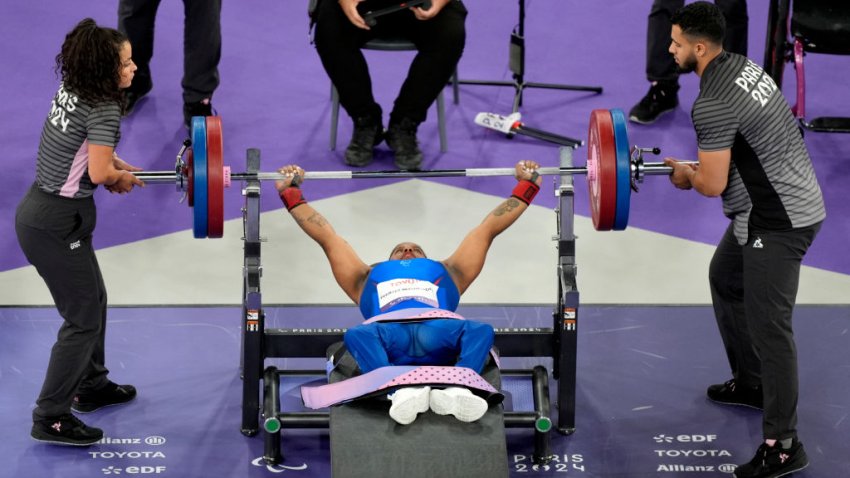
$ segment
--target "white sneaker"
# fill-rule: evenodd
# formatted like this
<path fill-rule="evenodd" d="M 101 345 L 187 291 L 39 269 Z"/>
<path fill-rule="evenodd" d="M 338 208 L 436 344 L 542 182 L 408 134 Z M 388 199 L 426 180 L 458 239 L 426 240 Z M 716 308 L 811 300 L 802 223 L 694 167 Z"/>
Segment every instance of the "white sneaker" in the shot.
<path fill-rule="evenodd" d="M 388 396 L 392 403 L 389 412 L 390 417 L 398 423 L 403 425 L 407 425 L 413 422 L 417 417 L 418 413 L 426 412 L 429 408 L 429 403 L 430 387 L 411 387 L 401 388 L 392 394 Z"/>
<path fill-rule="evenodd" d="M 440 415 L 453 415 L 459 420 L 465 422 L 472 422 L 481 418 L 486 412 L 488 408 L 488 403 L 482 398 L 473 394 L 469 389 L 460 387 L 451 387 L 444 389 L 435 389 L 430 392 L 430 406 L 431 410 Z"/>

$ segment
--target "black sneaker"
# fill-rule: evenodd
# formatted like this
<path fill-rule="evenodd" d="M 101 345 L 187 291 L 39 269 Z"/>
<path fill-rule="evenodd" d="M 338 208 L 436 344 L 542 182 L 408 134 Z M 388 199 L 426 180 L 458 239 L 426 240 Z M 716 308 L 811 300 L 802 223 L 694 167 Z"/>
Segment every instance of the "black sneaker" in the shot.
<path fill-rule="evenodd" d="M 38 441 L 59 445 L 88 446 L 97 442 L 103 438 L 103 432 L 101 429 L 87 426 L 82 421 L 72 414 L 67 414 L 58 417 L 34 421 L 31 431 L 31 437 Z"/>
<path fill-rule="evenodd" d="M 642 124 L 650 124 L 656 121 L 662 114 L 675 109 L 678 105 L 678 99 L 677 94 L 679 87 L 678 83 L 672 82 L 655 82 L 651 87 L 648 93 L 629 111 L 629 119 L 634 122 Z"/>
<path fill-rule="evenodd" d="M 763 395 L 761 387 L 756 387 L 738 386 L 734 378 L 722 384 L 717 384 L 709 386 L 707 390 L 707 397 L 714 402 L 731 405 L 745 406 L 761 410 L 763 409 Z"/>
<path fill-rule="evenodd" d="M 148 81 L 145 82 L 141 81 L 137 84 L 135 80 L 132 85 L 125 91 L 126 104 L 124 114 L 126 116 L 130 115 L 139 101 L 147 95 L 152 90 L 152 82 Z"/>
<path fill-rule="evenodd" d="M 74 397 L 71 407 L 72 410 L 79 413 L 87 413 L 92 412 L 107 406 L 122 404 L 131 401 L 135 398 L 137 393 L 135 388 L 131 385 L 119 385 L 109 381 L 109 384 L 97 391 L 85 394 L 79 394 Z"/>
<path fill-rule="evenodd" d="M 374 157 L 374 148 L 383 141 L 383 127 L 380 119 L 373 116 L 366 116 L 354 119 L 354 127 L 351 140 L 345 152 L 344 159 L 349 166 L 356 167 L 364 167 L 371 163 Z"/>
<path fill-rule="evenodd" d="M 187 129 L 191 129 L 191 123 L 192 117 L 199 116 L 214 116 L 213 109 L 210 99 L 205 99 L 201 101 L 193 103 L 183 103 L 184 124 Z"/>
<path fill-rule="evenodd" d="M 760 446 L 752 460 L 745 464 L 738 466 L 734 472 L 735 478 L 776 478 L 788 475 L 807 467 L 809 462 L 802 445 L 795 437 L 789 449 L 783 449 L 778 441 L 771 447 L 764 443 Z"/>
<path fill-rule="evenodd" d="M 397 123 L 391 122 L 387 129 L 386 138 L 386 142 L 395 154 L 395 165 L 401 170 L 419 170 L 424 157 L 418 146 L 416 135 L 418 124 L 408 118 L 404 118 Z"/>

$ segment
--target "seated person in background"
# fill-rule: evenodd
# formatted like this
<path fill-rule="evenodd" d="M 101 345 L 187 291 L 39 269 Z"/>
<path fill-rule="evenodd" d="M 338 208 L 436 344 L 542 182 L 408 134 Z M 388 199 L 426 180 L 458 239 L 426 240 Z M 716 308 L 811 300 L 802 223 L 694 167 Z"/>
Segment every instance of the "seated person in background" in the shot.
<path fill-rule="evenodd" d="M 415 322 L 389 322 L 371 321 L 348 329 L 344 336 L 345 345 L 364 373 L 389 365 L 451 365 L 468 368 L 478 373 L 482 371 L 494 340 L 494 329 L 488 324 L 465 320 L 452 313 L 458 306 L 459 299 L 482 270 L 488 249 L 495 237 L 514 223 L 526 209 L 538 190 L 541 180 L 535 170 L 540 166 L 532 161 L 520 161 L 515 165 L 518 183 L 511 195 L 470 231 L 450 257 L 442 261 L 428 259 L 421 246 L 407 241 L 394 247 L 388 260 L 372 265 L 364 263 L 350 245 L 333 228 L 325 218 L 306 203 L 298 186 L 305 171 L 294 164 L 279 169 L 288 179 L 275 182 L 282 201 L 301 229 L 321 246 L 327 257 L 337 283 L 361 310 L 364 318 L 369 319 L 406 309 L 419 309 L 411 317 L 421 317 L 422 308 L 428 309 L 434 317 Z M 389 397 L 392 402 L 389 414 L 399 424 L 410 424 L 421 413 L 430 409 L 441 415 L 452 414 L 461 421 L 472 422 L 483 416 L 488 407 L 487 402 L 466 388 L 452 387 L 440 390 L 427 387 L 401 388 Z"/>
<path fill-rule="evenodd" d="M 428 108 L 446 85 L 456 68 L 465 44 L 465 20 L 467 12 L 460 0 L 432 0 L 430 9 L 424 10 L 418 7 L 403 10 L 380 17 L 375 27 L 369 27 L 357 10 L 362 1 L 361 11 L 376 10 L 398 2 L 383 0 L 319 0 L 313 16 L 316 23 L 315 44 L 323 65 L 339 94 L 340 103 L 355 122 L 351 141 L 345 153 L 345 161 L 349 166 L 364 167 L 373 160 L 373 149 L 385 139 L 395 155 L 395 165 L 402 170 L 419 170 L 423 157 L 416 136 L 418 125 L 425 120 Z M 368 66 L 361 50 L 363 44 L 376 37 L 398 37 L 408 39 L 416 45 L 418 50 L 390 114 L 388 128 L 384 133 L 381 107 L 374 100 Z"/>
<path fill-rule="evenodd" d="M 670 44 L 671 18 L 677 10 L 685 4 L 685 0 L 654 0 L 648 18 L 647 28 L 646 73 L 647 79 L 651 84 L 649 92 L 630 110 L 629 117 L 630 121 L 642 124 L 653 124 L 662 114 L 672 110 L 678 106 L 679 71 L 668 50 Z M 746 0 L 715 0 L 715 3 L 724 15 L 727 27 L 727 33 L 724 39 L 724 50 L 746 56 L 748 40 L 748 17 Z"/>

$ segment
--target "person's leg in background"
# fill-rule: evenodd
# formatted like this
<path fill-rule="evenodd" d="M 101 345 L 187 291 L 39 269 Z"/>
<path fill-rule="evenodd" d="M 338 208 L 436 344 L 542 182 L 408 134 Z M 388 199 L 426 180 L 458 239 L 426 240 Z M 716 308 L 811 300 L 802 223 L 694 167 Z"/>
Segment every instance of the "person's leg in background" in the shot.
<path fill-rule="evenodd" d="M 722 12 L 726 21 L 726 32 L 724 40 L 724 50 L 746 56 L 747 56 L 748 48 L 748 25 L 749 21 L 746 0 L 715 0 L 715 3 Z"/>
<path fill-rule="evenodd" d="M 468 12 L 461 1 L 453 1 L 444 7 L 437 16 L 427 21 L 419 21 L 409 12 L 405 12 L 396 27 L 416 44 L 418 52 L 411 65 L 406 78 L 395 101 L 387 129 L 387 143 L 394 152 L 396 166 L 404 170 L 415 170 L 420 168 L 423 158 L 416 136 L 418 127 L 426 118 L 428 109 L 445 87 L 455 70 L 465 48 L 465 20 Z"/>
<path fill-rule="evenodd" d="M 133 51 L 133 60 L 137 67 L 132 84 L 126 91 L 127 99 L 127 115 L 131 112 L 138 101 L 152 89 L 152 78 L 149 64 L 153 54 L 154 42 L 155 19 L 160 0 L 120 0 L 118 7 L 118 18 L 117 29 L 128 37 Z"/>
<path fill-rule="evenodd" d="M 354 123 L 352 138 L 345 152 L 345 163 L 351 166 L 363 167 L 371 163 L 375 148 L 383 139 L 382 110 L 374 99 L 368 66 L 360 47 L 373 36 L 373 32 L 359 29 L 351 23 L 335 0 L 320 0 L 317 9 L 314 41 L 322 64 L 332 84 L 336 87 L 341 105 L 351 117 Z"/>
<path fill-rule="evenodd" d="M 654 0 L 648 17 L 647 30 L 646 76 L 651 85 L 650 90 L 629 112 L 629 120 L 642 124 L 653 124 L 661 115 L 678 107 L 679 74 L 677 66 L 668 50 L 671 42 L 670 35 L 672 25 L 670 21 L 673 14 L 685 4 L 684 0 Z M 728 51 L 747 56 L 748 18 L 746 0 L 716 0 L 715 2 L 723 13 L 726 21 L 726 34 L 723 47 Z"/>
<path fill-rule="evenodd" d="M 184 75 L 182 79 L 184 122 L 188 128 L 192 116 L 209 116 L 213 114 L 211 100 L 214 92 L 219 84 L 219 75 L 218 66 L 221 56 L 221 27 L 220 22 L 221 0 L 184 0 Z"/>
<path fill-rule="evenodd" d="M 678 104 L 678 98 L 677 93 L 679 88 L 678 79 L 679 74 L 674 59 L 668 50 L 671 42 L 670 36 L 672 27 L 670 20 L 673 14 L 685 4 L 684 0 L 654 0 L 648 16 L 647 27 L 646 66 L 646 77 L 651 85 L 647 94 L 629 111 L 629 119 L 634 122 L 642 124 L 649 124 L 654 122 L 664 113 L 673 110 Z"/>

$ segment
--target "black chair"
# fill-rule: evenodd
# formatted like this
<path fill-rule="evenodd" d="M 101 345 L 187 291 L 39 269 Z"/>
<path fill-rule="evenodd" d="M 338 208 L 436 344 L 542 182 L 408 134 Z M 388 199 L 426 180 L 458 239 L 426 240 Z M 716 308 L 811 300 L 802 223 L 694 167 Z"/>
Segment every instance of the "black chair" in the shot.
<path fill-rule="evenodd" d="M 363 45 L 363 49 L 382 51 L 413 51 L 417 50 L 416 45 L 407 39 L 399 38 L 377 38 L 369 41 Z M 331 84 L 331 117 L 330 140 L 330 150 L 336 150 L 337 134 L 339 115 L 339 100 L 338 93 L 335 86 Z M 443 93 L 442 90 L 436 100 L 438 126 L 440 142 L 440 152 L 445 153 L 447 150 L 447 144 L 445 112 Z M 457 93 L 455 90 L 455 103 L 457 103 Z M 454 77 L 456 80 L 456 73 Z"/>
<path fill-rule="evenodd" d="M 806 97 L 804 59 L 806 54 L 850 55 L 850 0 L 772 0 L 770 6 L 765 68 L 781 88 L 784 63 L 793 61 L 796 72 L 796 103 L 792 110 L 802 126 L 813 131 L 850 133 L 850 117 L 819 117 L 810 121 L 806 119 Z"/>

